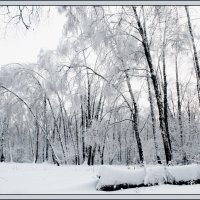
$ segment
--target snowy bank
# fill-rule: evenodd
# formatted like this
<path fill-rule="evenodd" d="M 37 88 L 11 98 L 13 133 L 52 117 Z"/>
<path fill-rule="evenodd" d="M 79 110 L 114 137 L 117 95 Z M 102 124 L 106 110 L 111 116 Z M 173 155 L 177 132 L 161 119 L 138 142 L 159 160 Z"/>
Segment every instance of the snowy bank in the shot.
<path fill-rule="evenodd" d="M 100 180 L 96 177 L 99 170 L 100 166 L 82 166 L 69 165 L 59 166 L 47 164 L 4 163 L 0 163 L 0 195 L 7 194 L 7 195 L 12 194 L 63 194 L 61 195 L 69 194 L 79 194 L 79 198 L 81 194 L 104 194 L 103 198 L 108 192 L 96 190 L 96 187 L 99 181 Z M 167 194 L 180 194 L 178 195 L 187 194 L 200 194 L 200 184 L 194 185 L 167 185 L 162 183 L 162 180 L 160 180 L 161 184 L 156 185 L 151 187 L 140 187 L 138 186 L 135 188 L 123 190 L 116 190 L 109 193 L 109 194 L 124 194 L 135 195 L 142 194 L 164 194 L 165 198 Z M 143 169 L 142 168 L 126 170 L 127 166 L 114 166 L 109 168 L 113 169 L 114 167 L 115 172 L 121 172 L 122 177 L 124 171 L 128 172 L 135 171 Z M 159 173 L 162 173 L 162 170 L 156 170 L 157 166 L 153 167 L 148 166 L 146 170 L 150 171 L 155 181 L 160 177 Z M 184 173 L 184 178 L 186 181 L 187 175 L 190 178 L 192 172 L 189 165 L 186 173 Z M 112 172 L 111 170 L 107 177 L 111 178 Z M 149 181 L 153 179 L 149 176 L 145 181 Z M 139 184 L 140 179 L 138 179 L 136 183 Z M 196 177 L 195 172 L 192 176 Z M 175 172 L 177 176 L 177 174 L 174 169 L 172 173 Z M 145 176 L 141 176 L 142 170 L 139 178 Z M 116 173 L 118 177 L 120 174 Z M 110 178 L 110 180 L 112 185 L 112 180 Z M 134 168 L 131 165 L 130 168 Z M 49 196 L 45 198 L 49 199 Z M 67 195 L 66 198 L 70 198 Z"/>
<path fill-rule="evenodd" d="M 190 184 L 200 183 L 200 165 L 192 164 L 193 165 L 179 166 L 152 166 L 144 167 L 137 169 L 118 169 L 112 166 L 101 166 L 98 173 L 99 181 L 96 187 L 97 190 L 111 191 L 121 189 L 140 187 L 142 187 L 165 184 L 171 184 L 175 185 Z"/>

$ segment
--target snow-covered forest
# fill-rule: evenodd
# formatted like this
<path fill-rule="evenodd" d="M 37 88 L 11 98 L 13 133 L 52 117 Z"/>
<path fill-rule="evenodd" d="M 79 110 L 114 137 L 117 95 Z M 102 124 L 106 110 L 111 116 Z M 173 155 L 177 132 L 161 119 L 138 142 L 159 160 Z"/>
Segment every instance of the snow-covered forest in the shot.
<path fill-rule="evenodd" d="M 0 161 L 6 163 L 44 163 L 59 165 L 116 165 L 141 166 L 162 164 L 163 165 L 178 165 L 199 164 L 200 152 L 200 49 L 199 41 L 200 15 L 199 7 L 183 6 L 56 6 L 57 15 L 62 15 L 65 20 L 57 47 L 53 50 L 41 50 L 38 54 L 37 62 L 19 62 L 3 64 L 0 68 Z M 0 18 L 6 19 L 5 30 L 8 24 L 27 33 L 32 26 L 37 30 L 37 24 L 41 23 L 40 15 L 46 12 L 44 8 L 36 6 L 0 6 Z"/>

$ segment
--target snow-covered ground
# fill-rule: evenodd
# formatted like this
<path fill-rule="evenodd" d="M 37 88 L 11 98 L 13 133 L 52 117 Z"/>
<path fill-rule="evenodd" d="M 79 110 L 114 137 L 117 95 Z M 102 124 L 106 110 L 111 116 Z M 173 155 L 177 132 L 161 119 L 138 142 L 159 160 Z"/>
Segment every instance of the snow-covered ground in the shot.
<path fill-rule="evenodd" d="M 200 194 L 200 185 L 184 185 L 180 186 L 170 185 L 163 185 L 122 190 L 110 192 L 101 191 L 97 191 L 96 188 L 98 181 L 97 175 L 99 168 L 98 166 L 84 166 L 86 165 L 78 166 L 57 166 L 46 164 L 27 164 L 5 163 L 0 163 L 0 194 Z M 124 166 L 125 167 L 116 167 L 119 168 L 128 168 Z"/>

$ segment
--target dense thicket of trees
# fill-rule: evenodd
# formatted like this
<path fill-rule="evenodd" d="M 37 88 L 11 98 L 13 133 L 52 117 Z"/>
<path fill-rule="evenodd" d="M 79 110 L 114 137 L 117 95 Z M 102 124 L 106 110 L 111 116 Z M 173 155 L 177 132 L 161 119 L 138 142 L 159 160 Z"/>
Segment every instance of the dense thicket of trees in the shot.
<path fill-rule="evenodd" d="M 0 151 L 1 161 L 10 162 L 46 162 L 59 164 L 127 164 L 162 163 L 170 164 L 195 162 L 199 160 L 200 131 L 199 92 L 199 49 L 198 45 L 199 33 L 195 28 L 189 11 L 191 7 L 159 6 L 69 6 L 58 7 L 59 12 L 66 14 L 66 22 L 61 40 L 56 50 L 39 53 L 38 63 L 28 64 L 17 63 L 5 65 L 0 68 L 0 128 L 1 140 Z"/>

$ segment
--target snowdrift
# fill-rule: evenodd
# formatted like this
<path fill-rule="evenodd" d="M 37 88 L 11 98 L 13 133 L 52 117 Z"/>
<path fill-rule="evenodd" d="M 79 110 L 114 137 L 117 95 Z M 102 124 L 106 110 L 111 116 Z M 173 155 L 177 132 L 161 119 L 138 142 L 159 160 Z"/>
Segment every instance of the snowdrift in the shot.
<path fill-rule="evenodd" d="M 111 191 L 130 188 L 151 186 L 155 185 L 166 184 L 180 185 L 187 184 L 195 184 L 200 183 L 200 165 L 192 164 L 193 165 L 179 166 L 154 166 L 144 167 L 136 169 L 118 169 L 112 166 L 101 166 L 98 173 L 99 181 L 96 187 L 97 190 Z"/>

